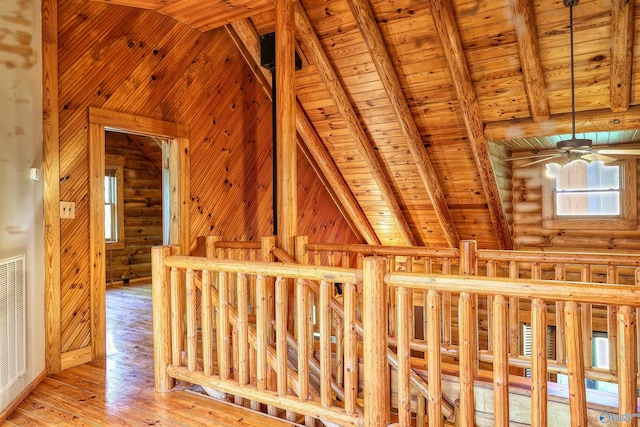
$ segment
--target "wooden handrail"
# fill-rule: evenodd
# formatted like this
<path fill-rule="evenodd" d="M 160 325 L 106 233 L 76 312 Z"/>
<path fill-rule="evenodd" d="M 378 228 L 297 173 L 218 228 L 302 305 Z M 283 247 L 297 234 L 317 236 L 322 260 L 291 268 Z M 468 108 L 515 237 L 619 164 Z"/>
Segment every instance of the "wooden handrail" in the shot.
<path fill-rule="evenodd" d="M 494 250 L 482 249 L 477 252 L 478 260 L 485 261 L 490 260 L 507 262 L 508 261 L 536 262 L 559 263 L 585 264 L 606 265 L 640 266 L 640 259 L 639 255 L 627 254 L 595 253 L 579 253 L 532 251 L 516 251 Z"/>
<path fill-rule="evenodd" d="M 257 250 L 261 249 L 261 241 L 215 241 L 214 246 L 217 249 L 231 249 L 252 250 Z"/>
<path fill-rule="evenodd" d="M 633 287 L 622 285 L 587 284 L 580 282 L 558 282 L 541 280 L 449 275 L 445 276 L 429 274 L 401 273 L 387 273 L 386 278 L 387 283 L 391 286 L 407 286 L 420 290 L 432 290 L 458 292 L 479 293 L 493 295 L 501 295 L 507 297 L 536 298 L 567 302 L 569 301 L 598 304 L 609 301 L 615 301 L 616 305 L 627 305 L 640 308 L 640 294 Z"/>
<path fill-rule="evenodd" d="M 456 248 L 435 248 L 408 246 L 391 246 L 377 245 L 355 244 L 339 244 L 317 243 L 308 243 L 306 246 L 307 251 L 345 252 L 364 255 L 365 256 L 372 256 L 376 255 L 380 256 L 387 255 L 406 256 L 423 257 L 446 258 L 459 258 L 459 250 Z"/>
<path fill-rule="evenodd" d="M 270 263 L 258 261 L 244 261 L 228 260 L 176 255 L 165 258 L 165 266 L 183 269 L 208 270 L 239 273 L 253 275 L 265 275 L 273 277 L 282 277 L 320 281 L 327 280 L 344 283 L 362 283 L 362 273 L 357 270 L 337 267 L 322 267 L 307 265 L 279 263 Z"/>

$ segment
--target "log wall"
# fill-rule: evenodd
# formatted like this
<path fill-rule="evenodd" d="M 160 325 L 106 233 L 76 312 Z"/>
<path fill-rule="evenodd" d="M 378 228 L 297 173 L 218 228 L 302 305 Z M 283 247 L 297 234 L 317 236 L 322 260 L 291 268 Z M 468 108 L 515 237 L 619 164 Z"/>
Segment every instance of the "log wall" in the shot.
<path fill-rule="evenodd" d="M 162 178 L 161 165 L 156 159 L 152 160 L 125 134 L 110 132 L 106 132 L 105 145 L 105 153 L 124 156 L 126 160 L 123 170 L 124 180 L 124 249 L 107 250 L 106 257 L 106 279 L 108 283 L 151 277 L 151 246 L 162 244 Z M 161 153 L 161 148 L 156 145 L 156 150 Z"/>
<path fill-rule="evenodd" d="M 528 249 L 558 251 L 594 252 L 615 251 L 630 253 L 640 251 L 640 230 L 613 230 L 604 228 L 578 229 L 543 229 L 542 224 L 542 180 L 545 166 L 535 167 L 516 167 L 519 163 L 515 162 L 513 170 L 513 218 L 516 249 Z"/>
<path fill-rule="evenodd" d="M 61 275 L 61 352 L 65 353 L 91 345 L 90 325 L 89 264 L 88 107 L 95 107 L 183 124 L 190 127 L 191 155 L 191 219 L 191 241 L 194 248 L 196 236 L 221 233 L 224 225 L 225 239 L 254 239 L 272 232 L 271 195 L 271 105 L 224 29 L 204 33 L 154 12 L 101 3 L 75 0 L 60 0 L 59 5 L 59 118 L 60 200 L 75 202 L 76 218 L 61 220 Z M 299 214 L 309 217 L 316 211 L 317 227 L 301 221 L 300 232 L 320 241 L 356 240 L 316 178 L 304 174 L 308 166 L 301 168 L 301 191 L 311 196 L 300 198 Z"/>

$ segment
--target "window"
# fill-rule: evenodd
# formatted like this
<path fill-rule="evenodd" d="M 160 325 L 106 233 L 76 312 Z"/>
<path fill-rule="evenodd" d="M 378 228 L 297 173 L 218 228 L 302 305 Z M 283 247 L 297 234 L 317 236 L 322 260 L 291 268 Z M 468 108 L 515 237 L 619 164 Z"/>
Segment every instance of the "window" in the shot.
<path fill-rule="evenodd" d="M 546 175 L 543 180 L 542 218 L 543 228 L 587 229 L 597 227 L 612 229 L 637 229 L 636 160 L 623 160 L 608 164 L 597 162 L 588 163 L 582 159 L 563 165 L 553 163 L 546 165 Z"/>
<path fill-rule="evenodd" d="M 123 168 L 125 161 L 124 156 L 107 155 L 105 159 L 104 198 L 105 239 L 106 249 L 120 249 L 124 248 L 124 187 Z"/>

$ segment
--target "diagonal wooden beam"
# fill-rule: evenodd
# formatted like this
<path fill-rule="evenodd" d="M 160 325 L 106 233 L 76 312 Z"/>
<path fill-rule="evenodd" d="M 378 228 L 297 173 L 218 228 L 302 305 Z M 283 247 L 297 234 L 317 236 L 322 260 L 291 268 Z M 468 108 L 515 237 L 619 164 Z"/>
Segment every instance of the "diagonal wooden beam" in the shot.
<path fill-rule="evenodd" d="M 407 103 L 395 70 L 368 0 L 347 0 L 367 47 L 388 96 L 401 130 L 411 153 L 421 178 L 429 196 L 436 215 L 446 240 L 450 247 L 459 247 L 459 237 L 438 178 L 428 155 L 412 114 Z"/>
<path fill-rule="evenodd" d="M 521 119 L 486 123 L 484 132 L 486 139 L 490 141 L 497 141 L 523 138 L 528 137 L 539 137 L 556 135 L 571 134 L 572 130 L 572 120 L 571 113 L 562 113 L 564 114 L 553 115 L 549 121 L 535 122 L 530 119 Z M 634 130 L 640 128 L 640 106 L 632 106 L 628 110 L 620 112 L 613 112 L 609 109 L 605 109 L 576 112 L 576 128 L 584 133 L 601 131 L 605 132 L 612 131 Z"/>
<path fill-rule="evenodd" d="M 610 90 L 610 109 L 615 112 L 624 111 L 629 108 L 631 93 L 634 37 L 634 18 L 635 0 L 612 0 L 611 27 L 612 40 L 611 55 Z"/>
<path fill-rule="evenodd" d="M 316 34 L 307 15 L 299 1 L 295 5 L 295 19 L 297 33 L 303 45 L 305 45 L 309 54 L 318 70 L 319 75 L 327 87 L 333 100 L 344 119 L 350 134 L 354 137 L 361 155 L 366 163 L 396 224 L 403 237 L 411 246 L 418 243 L 401 209 L 383 169 L 360 122 L 359 118 L 351 102 L 348 97 L 345 89 L 332 66 L 329 59 Z"/>
<path fill-rule="evenodd" d="M 499 191 L 489 155 L 487 142 L 484 136 L 483 125 L 475 92 L 466 60 L 460 36 L 456 24 L 454 12 L 450 0 L 430 0 L 432 17 L 439 36 L 452 78 L 454 87 L 459 103 L 474 157 L 477 165 L 495 232 L 500 249 L 513 249 L 513 243 L 507 220 L 503 210 Z"/>
<path fill-rule="evenodd" d="M 301 105 L 297 101 L 296 106 L 296 127 L 298 134 L 298 144 L 323 183 L 338 208 L 356 236 L 369 244 L 380 244 L 380 241 L 359 204 L 329 153 L 307 117 Z M 260 54 L 259 39 L 254 27 L 248 20 L 241 20 L 225 27 L 269 98 L 272 96 L 271 75 L 270 71 L 258 65 Z"/>
<path fill-rule="evenodd" d="M 531 117 L 536 121 L 547 120 L 550 116 L 550 109 L 539 50 L 533 3 L 531 0 L 511 0 L 511 6 L 516 33 L 519 55 Z"/>

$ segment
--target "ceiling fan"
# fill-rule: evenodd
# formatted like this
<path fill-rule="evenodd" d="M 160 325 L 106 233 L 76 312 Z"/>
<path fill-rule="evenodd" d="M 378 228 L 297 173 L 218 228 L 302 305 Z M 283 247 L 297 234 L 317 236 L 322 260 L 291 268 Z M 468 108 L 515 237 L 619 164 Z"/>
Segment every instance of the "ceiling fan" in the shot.
<path fill-rule="evenodd" d="M 507 161 L 511 161 L 527 159 L 536 159 L 519 166 L 522 167 L 531 166 L 540 163 L 565 159 L 562 163 L 565 164 L 578 160 L 584 160 L 588 162 L 601 161 L 605 163 L 609 163 L 619 159 L 610 156 L 615 155 L 627 155 L 640 156 L 640 149 L 626 148 L 610 148 L 594 149 L 590 139 L 578 138 L 576 136 L 575 99 L 575 81 L 574 60 L 573 7 L 578 4 L 579 0 L 563 0 L 564 5 L 569 8 L 570 14 L 570 44 L 571 76 L 571 95 L 572 117 L 572 134 L 571 138 L 559 141 L 556 145 L 557 153 L 551 153 L 505 159 Z"/>

